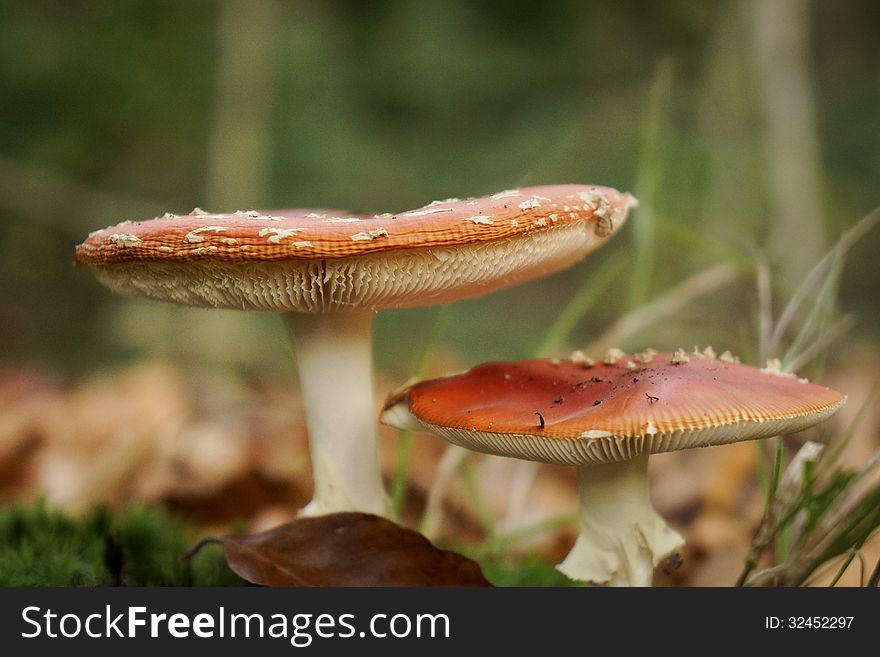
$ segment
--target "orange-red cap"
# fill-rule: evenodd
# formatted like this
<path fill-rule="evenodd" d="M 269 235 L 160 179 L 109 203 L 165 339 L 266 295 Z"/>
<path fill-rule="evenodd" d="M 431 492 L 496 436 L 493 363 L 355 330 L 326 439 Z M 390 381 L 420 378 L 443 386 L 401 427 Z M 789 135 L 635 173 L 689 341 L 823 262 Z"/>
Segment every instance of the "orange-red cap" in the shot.
<path fill-rule="evenodd" d="M 199 211 L 181 216 L 170 214 L 143 222 L 127 222 L 94 232 L 76 250 L 76 263 L 90 267 L 101 281 L 118 292 L 188 305 L 256 310 L 317 312 L 432 305 L 478 295 L 545 275 L 571 265 L 607 240 L 623 223 L 635 199 L 610 188 L 585 185 L 549 185 L 506 191 L 478 199 L 446 199 L 405 213 L 377 215 L 328 210 L 241 211 L 224 215 Z"/>
<path fill-rule="evenodd" d="M 633 356 L 614 352 L 605 361 L 593 364 L 581 358 L 573 360 L 531 360 L 480 365 L 465 373 L 418 383 L 396 393 L 386 402 L 382 421 L 397 426 L 429 430 L 453 442 L 477 451 L 559 464 L 581 464 L 624 460 L 637 455 L 734 442 L 796 432 L 824 420 L 838 410 L 846 399 L 842 393 L 769 368 L 763 370 L 735 362 L 730 358 L 716 358 L 710 349 L 703 353 L 656 353 L 651 350 Z"/>

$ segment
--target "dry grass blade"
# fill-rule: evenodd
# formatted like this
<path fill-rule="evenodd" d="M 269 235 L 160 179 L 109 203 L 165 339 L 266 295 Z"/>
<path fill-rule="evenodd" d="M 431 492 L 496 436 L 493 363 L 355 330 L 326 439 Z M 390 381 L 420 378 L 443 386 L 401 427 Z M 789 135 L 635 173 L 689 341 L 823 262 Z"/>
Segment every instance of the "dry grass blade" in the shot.
<path fill-rule="evenodd" d="M 420 531 L 430 539 L 437 536 L 443 520 L 443 504 L 454 479 L 470 452 L 465 448 L 455 445 L 450 445 L 445 451 L 438 465 L 433 482 L 429 491 L 420 527 Z"/>
<path fill-rule="evenodd" d="M 533 352 L 534 357 L 543 357 L 554 353 L 562 347 L 576 326 L 586 315 L 602 295 L 620 275 L 624 269 L 624 263 L 619 260 L 607 261 L 598 271 L 593 272 L 554 320 Z"/>
<path fill-rule="evenodd" d="M 758 316 L 759 362 L 764 364 L 769 356 L 768 348 L 772 330 L 772 296 L 770 268 L 766 258 L 762 253 L 758 252 L 755 256 L 756 290 L 758 301 Z"/>
<path fill-rule="evenodd" d="M 693 275 L 658 297 L 653 301 L 626 314 L 614 323 L 587 348 L 589 352 L 600 353 L 627 340 L 653 325 L 679 312 L 694 300 L 733 282 L 737 276 L 737 269 L 731 264 L 725 263 L 710 267 Z"/>
<path fill-rule="evenodd" d="M 847 315 L 830 325 L 827 329 L 820 333 L 815 340 L 801 351 L 786 361 L 785 370 L 795 372 L 804 367 L 814 359 L 824 353 L 825 349 L 849 331 L 855 325 L 855 318 L 851 315 Z"/>
<path fill-rule="evenodd" d="M 109 223 L 128 216 L 148 216 L 169 205 L 163 201 L 153 201 L 103 192 L 81 184 L 62 175 L 0 157 L 0 207 L 74 236 L 78 237 L 85 231 L 94 228 L 95 222 L 103 220 Z M 77 222 L 71 221 L 71 208 L 78 212 Z M 63 207 L 66 212 L 58 212 Z"/>
<path fill-rule="evenodd" d="M 880 220 L 879 206 L 845 232 L 834 245 L 811 270 L 786 304 L 771 334 L 767 338 L 767 325 L 770 320 L 770 288 L 769 271 L 760 257 L 755 260 L 759 302 L 759 351 L 762 360 L 777 353 L 781 348 L 781 341 L 788 332 L 803 306 L 808 303 L 809 308 L 781 362 L 785 371 L 796 371 L 822 355 L 826 348 L 846 332 L 855 322 L 849 315 L 834 321 L 838 289 L 847 252 L 858 240 Z M 782 555 L 786 553 L 787 531 L 781 526 L 774 532 Z M 751 551 L 739 580 L 741 585 L 755 563 L 755 553 Z M 817 471 L 824 468 L 827 474 L 830 467 L 825 464 L 834 463 L 839 449 L 834 448 L 834 458 L 825 458 L 817 464 Z M 773 491 L 768 491 L 765 509 L 769 509 L 773 503 Z M 773 467 L 779 465 L 779 455 Z M 786 525 L 791 518 L 781 524 Z"/>
<path fill-rule="evenodd" d="M 867 587 L 873 588 L 880 587 L 880 559 L 877 563 L 867 583 Z"/>
<path fill-rule="evenodd" d="M 841 454 L 852 438 L 855 433 L 857 427 L 861 424 L 880 396 L 880 381 L 876 381 L 869 393 L 858 410 L 853 420 L 847 428 L 842 437 L 835 442 L 826 455 L 826 458 L 819 462 L 817 469 L 817 476 L 822 476 L 828 474 L 832 467 L 837 461 Z"/>
<path fill-rule="evenodd" d="M 505 514 L 500 523 L 500 527 L 508 529 L 516 528 L 525 511 L 530 493 L 537 477 L 539 464 L 532 461 L 519 461 L 516 465 L 510 481 L 507 506 Z"/>
<path fill-rule="evenodd" d="M 838 252 L 832 260 L 828 269 L 811 300 L 811 306 L 792 341 L 782 358 L 783 367 L 789 371 L 791 362 L 810 340 L 821 338 L 827 332 L 829 325 L 836 313 L 839 283 L 845 259 L 843 252 Z"/>
<path fill-rule="evenodd" d="M 864 235 L 880 221 L 880 206 L 878 206 L 842 235 L 833 248 L 826 253 L 806 276 L 801 284 L 792 295 L 782 312 L 771 336 L 768 347 L 768 353 L 774 353 L 778 351 L 782 339 L 789 328 L 802 304 L 807 299 L 813 297 L 817 288 L 822 285 L 828 273 L 837 260 L 845 254 Z"/>

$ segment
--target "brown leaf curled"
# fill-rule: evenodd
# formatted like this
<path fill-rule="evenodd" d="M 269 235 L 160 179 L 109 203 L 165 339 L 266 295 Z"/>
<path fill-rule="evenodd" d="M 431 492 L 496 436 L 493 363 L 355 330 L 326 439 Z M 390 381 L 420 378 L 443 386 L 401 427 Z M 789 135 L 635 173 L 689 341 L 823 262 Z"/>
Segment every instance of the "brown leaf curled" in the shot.
<path fill-rule="evenodd" d="M 203 543 L 218 542 L 224 546 L 227 563 L 236 574 L 254 584 L 279 587 L 290 586 L 362 587 L 379 586 L 492 586 L 484 577 L 477 563 L 457 553 L 437 548 L 418 532 L 401 527 L 384 518 L 370 514 L 344 512 L 315 517 L 300 518 L 267 531 L 245 536 L 229 536 L 206 539 Z"/>

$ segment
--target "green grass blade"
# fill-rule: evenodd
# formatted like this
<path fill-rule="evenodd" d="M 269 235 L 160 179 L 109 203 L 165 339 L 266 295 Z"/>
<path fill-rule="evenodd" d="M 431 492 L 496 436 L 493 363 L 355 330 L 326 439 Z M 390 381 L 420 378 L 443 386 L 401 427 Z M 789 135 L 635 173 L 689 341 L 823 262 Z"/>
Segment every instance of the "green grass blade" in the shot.
<path fill-rule="evenodd" d="M 540 357 L 555 353 L 560 349 L 580 322 L 605 292 L 624 270 L 624 262 L 620 260 L 606 260 L 598 270 L 590 274 L 544 334 L 541 340 L 533 352 L 533 357 Z"/>
<path fill-rule="evenodd" d="M 648 297 L 655 264 L 656 240 L 656 207 L 663 170 L 663 158 L 666 136 L 670 131 L 663 129 L 668 123 L 668 115 L 674 79 L 674 66 L 669 58 L 662 60 L 658 67 L 650 91 L 642 128 L 641 151 L 638 162 L 634 191 L 639 201 L 638 220 L 633 222 L 631 233 L 633 244 L 632 264 L 629 278 L 628 305 L 630 309 L 639 306 Z"/>
<path fill-rule="evenodd" d="M 395 518 L 400 518 L 405 503 L 408 486 L 408 473 L 412 443 L 412 432 L 408 430 L 401 430 L 399 436 L 399 441 L 396 456 L 395 469 L 391 484 L 390 496 L 392 512 Z M 422 376 L 428 357 L 440 339 L 447 325 L 449 314 L 448 306 L 444 305 L 438 309 L 430 332 L 417 358 L 414 370 L 414 376 L 418 377 Z"/>

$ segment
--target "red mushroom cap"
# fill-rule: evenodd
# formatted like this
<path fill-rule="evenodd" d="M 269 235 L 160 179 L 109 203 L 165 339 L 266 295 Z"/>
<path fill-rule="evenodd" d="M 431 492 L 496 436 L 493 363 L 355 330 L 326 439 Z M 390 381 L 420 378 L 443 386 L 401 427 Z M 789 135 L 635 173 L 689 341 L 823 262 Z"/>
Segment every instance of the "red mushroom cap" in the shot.
<path fill-rule="evenodd" d="M 599 237 L 610 235 L 635 201 L 631 196 L 606 187 L 579 185 L 548 185 L 506 191 L 478 199 L 435 201 L 424 207 L 396 214 L 373 214 L 311 209 L 256 211 L 242 211 L 226 214 L 197 211 L 187 215 L 170 214 L 146 221 L 126 222 L 92 233 L 76 250 L 77 264 L 91 266 L 105 266 L 118 263 L 150 261 L 183 262 L 205 258 L 232 262 L 343 258 L 385 251 L 458 246 L 467 244 L 488 243 L 543 232 L 577 223 L 589 222 Z"/>
<path fill-rule="evenodd" d="M 198 306 L 301 312 L 431 305 L 477 295 L 545 275 L 571 265 L 607 240 L 623 224 L 634 197 L 605 187 L 583 185 L 549 185 L 506 191 L 478 199 L 436 201 L 421 208 L 396 214 L 370 214 L 325 210 L 241 211 L 229 214 L 197 212 L 181 216 L 170 214 L 143 222 L 127 222 L 92 233 L 76 250 L 76 263 L 92 268 L 100 280 L 120 293 Z"/>
<path fill-rule="evenodd" d="M 391 425 L 425 429 L 476 451 L 560 464 L 577 464 L 624 460 L 643 453 L 654 453 L 761 438 L 798 431 L 828 418 L 842 406 L 846 396 L 836 391 L 795 377 L 719 359 L 713 355 L 651 352 L 641 356 L 625 356 L 593 365 L 573 361 L 531 360 L 480 365 L 465 373 L 417 383 L 393 395 L 386 403 L 382 420 Z"/>

